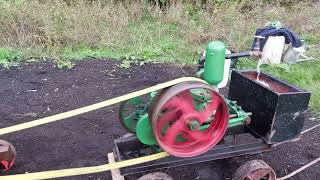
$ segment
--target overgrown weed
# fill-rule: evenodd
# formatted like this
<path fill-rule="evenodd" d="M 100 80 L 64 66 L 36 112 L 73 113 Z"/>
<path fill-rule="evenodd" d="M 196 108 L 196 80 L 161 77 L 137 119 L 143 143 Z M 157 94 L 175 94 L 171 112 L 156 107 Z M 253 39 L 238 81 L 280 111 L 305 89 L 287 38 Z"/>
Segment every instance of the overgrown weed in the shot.
<path fill-rule="evenodd" d="M 311 5 L 303 2 L 292 4 L 289 9 L 274 3 L 268 4 L 269 0 L 261 0 L 252 2 L 247 0 L 226 2 L 220 1 L 207 1 L 203 4 L 198 1 L 189 1 L 189 3 L 183 3 L 179 1 L 168 1 L 160 7 L 159 3 L 151 4 L 144 0 L 130 1 L 109 1 L 97 0 L 93 1 L 83 0 L 46 0 L 42 1 L 34 0 L 5 1 L 0 0 L 0 47 L 20 49 L 26 58 L 34 55 L 65 60 L 83 58 L 92 56 L 89 51 L 106 50 L 105 57 L 121 57 L 134 56 L 139 58 L 166 61 L 176 61 L 192 63 L 193 54 L 202 50 L 209 40 L 223 40 L 233 51 L 246 50 L 250 45 L 255 29 L 262 26 L 269 20 L 279 20 L 299 34 L 309 37 L 311 43 L 315 43 L 312 37 L 319 35 L 320 20 L 320 2 Z M 73 51 L 78 52 L 82 50 L 86 51 L 75 57 Z M 65 49 L 72 49 L 71 55 L 67 55 Z M 80 46 L 84 46 L 86 48 L 76 49 Z"/>

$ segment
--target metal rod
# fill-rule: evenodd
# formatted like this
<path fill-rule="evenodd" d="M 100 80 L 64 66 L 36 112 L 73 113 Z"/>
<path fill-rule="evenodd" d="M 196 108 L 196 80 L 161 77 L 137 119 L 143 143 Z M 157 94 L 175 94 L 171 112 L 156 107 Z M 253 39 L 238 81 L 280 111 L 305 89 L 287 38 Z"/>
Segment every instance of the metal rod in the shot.
<path fill-rule="evenodd" d="M 245 51 L 243 52 L 234 53 L 230 54 L 226 54 L 226 59 L 230 59 L 244 57 L 248 57 L 252 54 L 251 53 L 250 51 Z"/>
<path fill-rule="evenodd" d="M 318 158 L 303 166 L 289 174 L 283 177 L 276 179 L 279 180 L 283 180 L 288 179 L 294 176 L 304 170 L 317 163 L 320 161 L 320 157 L 318 157 Z"/>
<path fill-rule="evenodd" d="M 229 118 L 237 118 L 239 116 L 236 114 L 231 114 L 230 113 Z M 246 115 L 251 116 L 253 114 L 251 112 L 247 112 Z"/>

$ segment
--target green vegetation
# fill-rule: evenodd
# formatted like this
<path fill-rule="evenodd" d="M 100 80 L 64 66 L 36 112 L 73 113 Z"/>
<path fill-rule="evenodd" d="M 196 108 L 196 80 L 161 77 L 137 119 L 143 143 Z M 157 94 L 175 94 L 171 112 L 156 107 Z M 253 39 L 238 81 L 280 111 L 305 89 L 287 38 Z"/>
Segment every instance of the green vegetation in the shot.
<path fill-rule="evenodd" d="M 138 0 L 134 1 L 128 0 L 116 1 L 94 0 L 19 0 L 0 0 L 0 65 L 8 68 L 16 64 L 22 59 L 53 59 L 59 68 L 70 68 L 74 66 L 74 60 L 78 60 L 90 58 L 102 58 L 125 59 L 129 62 L 122 63 L 121 68 L 130 68 L 130 62 L 138 60 L 145 61 L 171 62 L 183 64 L 193 64 L 197 63 L 198 56 L 210 40 L 221 40 L 225 42 L 229 49 L 236 51 L 247 50 L 250 46 L 256 29 L 264 26 L 267 21 L 278 20 L 284 25 L 291 28 L 304 39 L 309 55 L 319 58 L 320 40 L 320 3 L 309 0 L 298 1 L 286 0 L 258 0 L 254 1 L 244 0 L 223 1 L 219 0 L 209 0 L 205 1 L 195 0 L 186 1 L 154 0 Z M 266 71 L 285 79 L 312 92 L 311 108 L 315 111 L 320 109 L 320 91 L 316 89 L 320 82 L 319 73 L 320 75 L 319 60 L 314 62 L 302 63 L 291 66 L 290 71 L 277 67 L 265 67 Z M 254 68 L 256 62 L 242 59 L 238 68 Z"/>
<path fill-rule="evenodd" d="M 169 62 L 196 63 L 195 55 L 199 53 L 210 40 L 217 39 L 223 40 L 234 51 L 247 49 L 252 41 L 252 37 L 256 29 L 271 20 L 279 20 L 285 25 L 290 27 L 299 34 L 303 35 L 308 43 L 316 45 L 319 41 L 319 3 L 314 4 L 303 1 L 294 4 L 289 0 L 258 0 L 253 2 L 248 0 L 228 1 L 190 1 L 184 3 L 166 0 L 158 6 L 155 0 L 126 1 L 80 0 L 76 1 L 70 0 L 20 0 L 10 1 L 0 0 L 0 47 L 19 49 L 25 59 L 32 57 L 41 57 L 64 61 L 83 59 L 90 57 L 107 57 L 119 59 L 134 59 L 153 60 Z"/>
<path fill-rule="evenodd" d="M 15 50 L 7 48 L 0 48 L 0 65 L 1 65 L 6 68 L 10 68 L 9 67 L 18 65 L 18 61 L 20 61 L 22 57 L 21 53 Z"/>

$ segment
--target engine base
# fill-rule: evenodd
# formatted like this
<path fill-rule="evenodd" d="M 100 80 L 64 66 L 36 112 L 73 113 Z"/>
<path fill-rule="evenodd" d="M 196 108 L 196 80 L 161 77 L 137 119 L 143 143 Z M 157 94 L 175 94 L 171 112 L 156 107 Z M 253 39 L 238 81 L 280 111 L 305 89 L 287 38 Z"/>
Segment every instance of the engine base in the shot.
<path fill-rule="evenodd" d="M 121 168 L 120 171 L 121 175 L 125 176 L 144 172 L 148 172 L 153 171 L 158 169 L 174 167 L 216 160 L 239 156 L 242 155 L 257 154 L 271 150 L 271 146 L 266 143 L 261 139 L 255 139 L 249 134 L 244 134 L 246 140 L 251 138 L 255 141 L 250 143 L 246 142 L 232 143 L 228 143 L 223 140 L 217 145 L 213 148 L 207 152 L 201 155 L 194 157 L 183 158 L 171 156 L 158 160 L 147 163 Z M 121 161 L 149 155 L 156 153 L 158 149 L 154 146 L 150 146 L 142 144 L 135 136 L 126 137 L 120 138 L 114 140 L 114 153 L 116 161 Z M 232 128 L 228 128 L 228 130 L 232 131 Z M 228 132 L 225 134 L 231 134 Z"/>

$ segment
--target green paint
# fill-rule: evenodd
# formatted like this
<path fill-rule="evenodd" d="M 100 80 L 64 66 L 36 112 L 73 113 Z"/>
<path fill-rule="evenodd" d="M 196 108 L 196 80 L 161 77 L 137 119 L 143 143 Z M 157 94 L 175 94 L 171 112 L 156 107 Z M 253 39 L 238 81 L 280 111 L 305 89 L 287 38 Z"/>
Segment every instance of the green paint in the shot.
<path fill-rule="evenodd" d="M 205 63 L 203 76 L 204 80 L 208 82 L 211 85 L 216 85 L 220 83 L 223 79 L 224 72 L 225 56 L 226 48 L 223 42 L 218 41 L 214 41 L 209 43 L 206 49 Z"/>
<path fill-rule="evenodd" d="M 122 123 L 130 132 L 135 133 L 136 131 L 136 125 L 138 120 L 140 116 L 146 114 L 148 111 L 148 107 L 150 103 L 145 103 L 141 97 L 135 97 L 125 102 L 125 104 L 120 110 L 119 115 L 120 113 L 120 121 L 122 121 Z M 131 112 L 127 113 L 130 109 L 130 108 L 134 108 L 135 110 Z"/>
<path fill-rule="evenodd" d="M 139 115 L 139 114 L 135 112 L 129 116 L 119 119 L 121 120 L 123 124 L 129 131 L 134 133 L 136 131 L 135 127 L 136 127 L 137 118 Z"/>
<path fill-rule="evenodd" d="M 141 105 L 143 103 L 143 99 L 142 101 L 141 97 L 134 97 L 136 98 L 129 99 L 128 102 L 129 103 L 136 106 L 139 105 Z"/>
<path fill-rule="evenodd" d="M 228 127 L 233 127 L 239 125 L 245 124 L 246 119 L 250 118 L 249 117 L 248 113 L 243 110 L 242 109 L 241 107 L 237 105 L 235 101 L 230 101 L 232 100 L 225 99 L 226 102 L 228 106 L 229 110 L 229 114 L 231 115 L 235 115 L 238 117 L 232 118 L 229 121 Z"/>
<path fill-rule="evenodd" d="M 238 118 L 233 118 L 229 120 L 228 127 L 232 127 L 240 125 L 243 125 L 245 122 L 246 118 L 242 117 L 236 117 Z"/>
<path fill-rule="evenodd" d="M 152 127 L 149 120 L 148 115 L 149 114 L 144 114 L 144 115 L 140 117 L 137 123 L 136 128 L 136 134 L 138 139 L 144 144 L 149 145 L 153 145 L 157 144 L 156 140 L 153 133 Z"/>
<path fill-rule="evenodd" d="M 193 103 L 195 107 L 195 108 L 197 111 L 201 111 L 203 109 L 207 106 L 208 102 L 210 102 L 210 95 L 209 95 L 207 90 L 205 89 L 191 89 L 190 91 L 194 100 Z"/>

